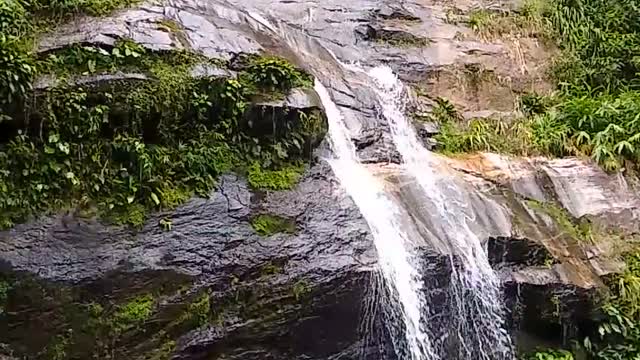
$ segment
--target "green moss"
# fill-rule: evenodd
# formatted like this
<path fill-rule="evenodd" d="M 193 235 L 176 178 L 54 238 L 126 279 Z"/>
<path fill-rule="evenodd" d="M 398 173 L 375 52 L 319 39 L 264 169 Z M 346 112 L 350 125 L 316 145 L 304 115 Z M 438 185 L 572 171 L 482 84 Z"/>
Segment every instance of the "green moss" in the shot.
<path fill-rule="evenodd" d="M 183 30 L 182 25 L 173 20 L 167 19 L 163 19 L 158 22 L 161 26 L 162 26 L 170 31 L 174 32 L 178 32 Z"/>
<path fill-rule="evenodd" d="M 384 37 L 377 40 L 380 44 L 388 44 L 395 47 L 406 48 L 411 48 L 424 47 L 428 46 L 431 42 L 429 39 L 420 37 L 412 36 L 403 36 L 399 37 Z"/>
<path fill-rule="evenodd" d="M 54 337 L 52 342 L 47 348 L 47 358 L 51 360 L 63 360 L 68 359 L 68 352 L 71 345 L 71 338 L 69 333 L 65 335 L 59 335 Z"/>
<path fill-rule="evenodd" d="M 296 232 L 296 227 L 295 220 L 289 219 L 274 215 L 265 214 L 261 214 L 251 219 L 251 225 L 258 234 L 262 236 L 269 236 L 278 233 L 287 233 L 291 234 Z"/>
<path fill-rule="evenodd" d="M 269 262 L 261 268 L 260 272 L 260 276 L 265 277 L 266 277 L 282 273 L 284 270 L 283 265 L 279 264 L 280 263 Z"/>
<path fill-rule="evenodd" d="M 263 169 L 256 161 L 249 168 L 247 178 L 250 186 L 255 189 L 260 190 L 287 190 L 292 188 L 299 180 L 304 170 L 304 167 L 300 165 L 290 165 L 278 170 Z"/>
<path fill-rule="evenodd" d="M 211 315 L 210 303 L 210 299 L 209 294 L 205 293 L 200 296 L 193 302 L 189 306 L 187 311 L 189 315 L 189 320 L 197 326 L 202 326 L 206 324 L 210 321 Z"/>
<path fill-rule="evenodd" d="M 155 304 L 154 298 L 149 294 L 134 298 L 125 304 L 120 306 L 116 312 L 112 316 L 109 321 L 112 329 L 116 334 L 121 334 L 129 330 L 136 328 L 141 325 L 152 315 Z"/>
<path fill-rule="evenodd" d="M 296 300 L 296 301 L 300 301 L 303 297 L 307 295 L 311 292 L 311 288 L 309 283 L 304 280 L 300 280 L 294 284 L 292 290 L 294 296 Z"/>
<path fill-rule="evenodd" d="M 555 204 L 548 202 L 540 202 L 533 200 L 527 201 L 527 205 L 534 209 L 541 211 L 551 217 L 559 227 L 559 230 L 565 235 L 582 242 L 589 243 L 593 243 L 595 240 L 594 236 L 595 236 L 594 232 L 591 226 L 588 222 L 580 222 L 576 223 L 566 209 L 562 208 Z"/>

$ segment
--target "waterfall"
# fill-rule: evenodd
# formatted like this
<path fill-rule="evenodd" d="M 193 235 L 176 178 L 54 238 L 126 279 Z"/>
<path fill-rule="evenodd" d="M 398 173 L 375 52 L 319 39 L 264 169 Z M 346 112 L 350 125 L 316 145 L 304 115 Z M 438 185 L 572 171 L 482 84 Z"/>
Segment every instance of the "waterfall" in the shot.
<path fill-rule="evenodd" d="M 441 162 L 421 144 L 404 112 L 407 97 L 402 83 L 388 66 L 372 68 L 368 73 L 375 81 L 383 117 L 388 121 L 394 142 L 402 158 L 404 168 L 422 189 L 424 212 L 433 219 L 429 223 L 430 234 L 435 238 L 430 241 L 444 252 L 450 253 L 452 261 L 456 260 L 460 262 L 460 266 L 452 266 L 453 271 L 449 292 L 452 317 L 448 325 L 457 338 L 457 359 L 497 360 L 514 358 L 512 342 L 504 325 L 505 319 L 502 303 L 499 279 L 489 264 L 487 255 L 480 239 L 470 227 L 475 217 L 467 191 L 456 183 L 456 179 L 439 170 Z M 437 350 L 442 357 L 445 350 Z"/>
<path fill-rule="evenodd" d="M 387 293 L 399 303 L 399 314 L 386 308 L 389 317 L 387 325 L 391 325 L 392 338 L 397 354 L 406 354 L 406 360 L 437 359 L 437 357 L 432 348 L 429 337 L 423 328 L 421 318 L 426 306 L 422 297 L 422 280 L 409 249 L 411 243 L 402 223 L 399 209 L 385 194 L 381 183 L 360 163 L 339 109 L 332 100 L 326 88 L 316 79 L 315 88 L 325 109 L 329 124 L 329 141 L 334 157 L 328 160 L 333 171 L 348 194 L 357 205 L 371 230 L 379 257 L 379 263 L 387 288 Z M 398 325 L 404 326 L 404 334 L 399 333 Z M 392 307 L 394 304 L 385 304 Z"/>
<path fill-rule="evenodd" d="M 474 213 L 467 205 L 469 201 L 467 192 L 441 173 L 441 163 L 419 143 L 413 128 L 404 115 L 405 99 L 403 85 L 388 67 L 377 67 L 368 72 L 368 77 L 373 79 L 383 114 L 389 125 L 395 145 L 402 157 L 404 168 L 419 186 L 422 205 L 420 218 L 426 218 L 429 224 L 421 224 L 427 231 L 416 231 L 416 225 L 406 205 L 386 192 L 383 183 L 359 160 L 343 115 L 322 83 L 316 78 L 314 88 L 322 102 L 329 124 L 328 139 L 332 154 L 327 160 L 341 185 L 353 200 L 370 228 L 378 255 L 384 290 L 377 301 L 381 303 L 385 326 L 398 360 L 514 360 L 511 340 L 505 328 L 499 280 L 489 264 L 486 253 L 479 238 L 469 227 L 474 218 Z M 419 246 L 428 243 L 450 259 L 452 266 L 451 280 L 447 290 L 448 304 L 437 304 L 447 307 L 444 321 L 431 322 L 429 318 L 431 297 L 422 272 Z M 342 64 L 331 51 L 318 43 L 302 41 L 289 31 L 282 31 L 261 16 L 250 12 L 249 16 L 266 30 L 278 35 L 297 51 L 318 75 L 326 78 L 330 72 L 326 71 L 324 61 L 329 60 L 343 70 L 364 73 L 358 66 Z"/>

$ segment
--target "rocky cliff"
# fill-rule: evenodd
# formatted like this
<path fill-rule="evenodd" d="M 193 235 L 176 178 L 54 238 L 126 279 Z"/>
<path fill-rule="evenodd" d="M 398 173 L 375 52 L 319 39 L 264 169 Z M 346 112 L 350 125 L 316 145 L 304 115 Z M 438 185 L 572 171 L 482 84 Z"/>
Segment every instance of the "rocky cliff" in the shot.
<path fill-rule="evenodd" d="M 111 225 L 97 218 L 72 212 L 43 216 L 0 232 L 0 342 L 7 357 L 35 359 L 394 359 L 376 315 L 378 285 L 377 258 L 368 227 L 351 199 L 344 193 L 325 161 L 326 143 L 306 154 L 310 159 L 300 180 L 291 190 L 257 190 L 241 175 L 230 173 L 221 177 L 206 198 L 193 198 L 173 211 L 153 212 L 140 229 Z M 279 55 L 324 82 L 347 119 L 360 155 L 408 209 L 419 207 L 413 185 L 400 168 L 384 122 L 378 119 L 375 99 L 357 72 L 341 70 L 340 63 L 390 64 L 412 88 L 416 116 L 429 111 L 438 96 L 447 97 L 462 109 L 467 118 L 516 112 L 516 96 L 527 89 L 550 87 L 539 75 L 552 50 L 543 47 L 531 32 L 505 40 L 472 31 L 465 15 L 479 6 L 498 11 L 513 11 L 519 4 L 505 4 L 360 1 L 299 2 L 172 0 L 139 4 L 102 18 L 78 17 L 38 39 L 37 52 L 43 56 L 79 46 L 112 49 L 124 38 L 154 53 L 181 51 L 196 52 L 213 61 L 194 69 L 190 76 L 223 79 L 238 77 L 245 55 Z M 579 159 L 512 158 L 491 154 L 441 159 L 438 166 L 444 181 L 457 181 L 465 190 L 474 229 L 486 243 L 491 264 L 501 273 L 512 329 L 521 333 L 518 344 L 525 349 L 546 342 L 557 344 L 582 334 L 597 316 L 597 299 L 603 276 L 620 271 L 621 239 L 634 239 L 640 201 L 624 177 L 605 173 L 595 165 Z M 300 86 L 277 98 L 253 99 L 243 118 L 257 134 L 269 133 L 278 124 L 298 121 L 287 116 L 292 111 L 308 114 L 322 109 L 313 90 Z M 149 80 L 144 73 L 119 69 L 113 73 L 41 77 L 36 82 L 35 91 L 45 95 L 60 86 L 89 87 L 99 93 L 107 89 L 131 89 Z M 424 248 L 430 292 L 447 287 L 450 267 L 444 259 L 448 251 L 432 244 Z M 415 211 L 412 225 L 419 229 L 438 220 Z M 439 131 L 420 121 L 418 130 L 428 138 Z M 308 143 L 315 149 L 322 135 Z M 439 299 L 446 309 L 446 294 Z"/>

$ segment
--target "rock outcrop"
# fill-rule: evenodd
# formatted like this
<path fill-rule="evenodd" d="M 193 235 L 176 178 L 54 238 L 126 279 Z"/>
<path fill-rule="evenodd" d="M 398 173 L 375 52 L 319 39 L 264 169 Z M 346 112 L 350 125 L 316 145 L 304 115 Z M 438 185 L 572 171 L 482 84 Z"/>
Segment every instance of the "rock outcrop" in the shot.
<path fill-rule="evenodd" d="M 31 359 L 62 358 L 159 359 L 393 359 L 377 318 L 368 321 L 366 337 L 360 333 L 363 311 L 370 315 L 376 302 L 368 292 L 378 279 L 372 237 L 356 206 L 342 190 L 324 161 L 314 157 L 313 164 L 293 191 L 252 192 L 241 177 L 231 174 L 220 179 L 218 188 L 206 199 L 194 199 L 173 212 L 154 214 L 140 230 L 110 226 L 71 213 L 44 217 L 0 234 L 0 355 Z M 104 19 L 79 18 L 39 41 L 40 55 L 78 44 L 112 48 L 120 38 L 130 39 L 151 51 L 193 50 L 224 63 L 220 68 L 203 68 L 192 76 L 233 77 L 239 61 L 247 54 L 277 54 L 306 69 L 327 86 L 352 132 L 361 159 L 377 170 L 407 209 L 419 207 L 412 183 L 398 166 L 380 163 L 399 163 L 385 122 L 379 119 L 375 97 L 360 72 L 342 68 L 339 62 L 361 61 L 369 65 L 388 63 L 414 88 L 419 110 L 427 109 L 437 96 L 448 96 L 473 118 L 484 111 L 512 114 L 516 94 L 531 85 L 546 87 L 536 76 L 548 54 L 540 51 L 534 38 L 513 39 L 509 43 L 479 38 L 462 22 L 456 23 L 447 17 L 470 10 L 473 4 L 459 4 L 456 8 L 421 0 L 392 5 L 376 0 L 305 2 L 299 1 L 171 0 L 124 9 Z M 640 202 L 621 177 L 608 176 L 592 164 L 580 160 L 514 159 L 485 154 L 461 159 L 440 158 L 439 167 L 443 182 L 456 181 L 465 192 L 476 233 L 487 243 L 491 264 L 502 273 L 512 326 L 532 335 L 557 339 L 577 331 L 592 319 L 594 290 L 601 286 L 600 277 L 618 271 L 622 265 L 616 261 L 615 238 L 635 236 Z M 446 313 L 438 313 L 438 303 L 444 303 L 452 265 L 437 244 L 423 244 L 427 285 L 434 291 L 433 321 L 446 321 Z M 288 108 L 318 111 L 320 103 L 311 89 L 295 89 L 283 99 L 261 99 L 247 113 L 247 122 L 259 124 L 266 114 L 284 117 Z M 133 72 L 66 79 L 76 86 L 93 86 L 150 81 L 146 76 Z M 261 214 L 282 217 L 295 224 L 295 232 L 261 236 L 252 227 L 252 219 Z M 53 77 L 38 80 L 35 90 L 44 91 L 62 81 Z M 427 139 L 439 130 L 430 124 L 421 124 L 419 132 Z M 427 216 L 414 222 L 438 221 Z"/>
<path fill-rule="evenodd" d="M 244 181 L 234 176 L 222 177 L 218 190 L 207 199 L 195 199 L 172 213 L 155 215 L 143 229 L 135 233 L 127 229 L 104 226 L 94 220 L 63 215 L 44 218 L 1 234 L 0 244 L 6 281 L 10 289 L 2 305 L 1 340 L 21 356 L 36 358 L 55 347 L 66 346 L 64 350 L 69 356 L 87 358 L 101 350 L 112 352 L 114 357 L 124 359 L 143 358 L 164 344 L 175 342 L 174 359 L 205 359 L 215 355 L 241 359 L 288 359 L 303 355 L 315 358 L 327 358 L 345 351 L 360 340 L 358 332 L 363 296 L 372 280 L 375 261 L 367 228 L 350 199 L 338 188 L 325 165 L 315 165 L 293 191 L 252 195 Z M 142 328 L 133 327 L 118 333 L 118 316 L 123 304 L 147 293 L 153 298 Z M 251 226 L 251 217 L 261 213 L 277 215 L 295 220 L 296 233 L 259 236 Z M 188 333 L 190 325 L 175 321 L 201 315 L 206 321 Z M 208 296 L 205 309 L 196 310 L 191 305 L 200 294 Z M 172 223 L 172 231 L 164 231 L 157 222 L 169 218 Z M 94 334 L 93 347 L 86 343 L 87 334 Z M 93 315 L 88 309 L 99 305 L 103 310 Z M 92 329 L 87 327 L 92 321 L 101 324 Z M 112 340 L 115 347 L 104 345 Z"/>
<path fill-rule="evenodd" d="M 512 326 L 528 339 L 518 343 L 523 347 L 556 341 L 556 346 L 588 329 L 599 316 L 597 305 L 604 286 L 601 278 L 621 271 L 624 266 L 619 256 L 637 235 L 636 225 L 640 209 L 637 194 L 622 176 L 607 174 L 590 162 L 574 158 L 550 160 L 545 158 L 518 159 L 488 153 L 456 158 L 435 156 L 439 179 L 444 189 L 450 182 L 457 184 L 459 194 L 450 198 L 462 202 L 468 210 L 466 222 L 487 244 L 489 261 L 500 273 L 503 281 L 506 301 L 511 312 Z M 417 195 L 416 184 L 405 175 L 403 169 L 391 164 L 375 169 L 386 181 L 408 209 L 417 208 L 422 201 Z M 428 216 L 413 217 L 418 229 L 438 220 Z M 439 252 L 448 252 L 439 243 L 425 245 Z M 531 336 L 539 338 L 531 343 Z"/>

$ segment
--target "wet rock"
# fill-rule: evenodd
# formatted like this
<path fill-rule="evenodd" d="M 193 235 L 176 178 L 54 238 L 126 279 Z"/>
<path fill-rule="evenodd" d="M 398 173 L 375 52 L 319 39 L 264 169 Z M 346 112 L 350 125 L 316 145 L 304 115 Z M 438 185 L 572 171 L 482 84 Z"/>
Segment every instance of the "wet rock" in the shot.
<path fill-rule="evenodd" d="M 55 306 L 51 314 L 56 320 L 40 328 L 24 317 L 42 316 L 42 309 L 50 305 L 40 303 L 40 298 L 16 285 L 14 293 L 10 290 L 7 311 L 12 317 L 0 319 L 0 328 L 11 324 L 13 331 L 0 331 L 0 342 L 8 342 L 22 356 L 29 356 L 45 349 L 52 335 L 76 324 L 60 312 L 75 302 L 83 310 L 93 301 L 103 306 L 106 317 L 115 316 L 113 306 L 145 293 L 158 294 L 157 306 L 137 331 L 120 334 L 113 350 L 117 358 L 128 359 L 160 346 L 159 340 L 176 340 L 175 357 L 194 359 L 226 354 L 231 358 L 246 358 L 254 352 L 258 358 L 289 359 L 295 356 L 327 358 L 359 341 L 359 316 L 375 255 L 366 225 L 352 202 L 338 187 L 327 166 L 320 164 L 311 169 L 297 187 L 290 191 L 253 195 L 243 180 L 233 175 L 223 177 L 217 190 L 207 199 L 194 199 L 174 212 L 154 215 L 140 232 L 104 225 L 94 220 L 77 218 L 72 215 L 47 217 L 0 234 L 1 263 L 12 274 L 37 274 L 38 289 L 46 289 Z M 276 234 L 266 237 L 258 235 L 251 227 L 249 220 L 254 211 L 267 212 L 295 219 L 299 230 L 294 234 Z M 209 320 L 188 333 L 179 331 L 183 327 L 174 324 L 194 294 L 203 291 L 210 295 L 210 305 L 204 313 Z M 68 351 L 84 359 L 97 349 L 74 337 L 85 345 L 71 344 Z M 158 225 L 160 218 L 172 221 L 172 230 L 167 232 Z M 23 341 L 27 339 L 41 339 L 25 347 Z M 60 293 L 55 289 L 53 281 L 62 285 Z M 130 341 L 137 341 L 139 345 L 129 348 Z M 159 288 L 173 283 L 175 288 Z"/>
<path fill-rule="evenodd" d="M 415 35 L 408 31 L 398 28 L 367 24 L 368 25 L 361 25 L 354 30 L 360 40 L 387 43 L 404 47 L 426 46 L 428 43 L 428 39 Z"/>
<path fill-rule="evenodd" d="M 218 66 L 214 66 L 209 64 L 196 64 L 191 70 L 191 76 L 194 78 L 220 79 L 235 78 L 237 74 L 231 70 L 223 68 Z"/>
<path fill-rule="evenodd" d="M 310 137 L 305 145 L 306 152 L 309 153 L 320 143 L 326 134 L 328 126 L 326 117 L 322 113 L 322 105 L 318 96 L 313 89 L 305 88 L 297 88 L 291 90 L 287 95 L 276 99 L 255 99 L 250 108 L 244 113 L 244 120 L 247 133 L 258 136 L 265 134 L 279 136 L 284 136 L 291 126 L 297 126 L 303 122 L 310 128 L 314 129 L 315 133 L 309 135 Z"/>
<path fill-rule="evenodd" d="M 150 81 L 149 77 L 144 74 L 134 73 L 126 73 L 118 72 L 113 74 L 99 74 L 91 76 L 77 76 L 70 79 L 59 79 L 54 75 L 46 75 L 37 79 L 36 80 L 33 87 L 38 92 L 44 92 L 61 85 L 73 87 L 84 87 L 96 91 L 102 91 L 104 88 L 111 87 L 117 84 L 118 87 L 125 88 L 141 82 Z"/>
<path fill-rule="evenodd" d="M 405 20 L 408 21 L 418 21 L 421 19 L 413 14 L 407 9 L 400 4 L 383 4 L 379 9 L 375 9 L 374 12 L 375 15 L 383 19 Z"/>
<path fill-rule="evenodd" d="M 516 336 L 521 352 L 525 353 L 536 350 L 542 344 L 551 347 L 568 347 L 572 339 L 583 339 L 595 326 L 596 322 L 602 316 L 596 304 L 601 303 L 597 291 L 565 284 L 553 284 L 539 285 L 527 283 L 507 282 L 505 288 L 506 307 L 510 312 L 511 327 L 517 329 Z"/>
<path fill-rule="evenodd" d="M 485 244 L 489 262 L 499 272 L 504 289 L 504 294 L 510 313 L 509 317 L 514 334 L 525 337 L 532 348 L 555 338 L 554 346 L 562 346 L 564 341 L 573 338 L 580 338 L 590 330 L 598 317 L 599 294 L 605 293 L 602 277 L 622 271 L 624 265 L 618 259 L 618 253 L 614 248 L 625 245 L 612 239 L 633 236 L 635 230 L 628 227 L 618 227 L 615 235 L 581 219 L 588 210 L 591 217 L 610 223 L 635 223 L 635 212 L 639 210 L 636 194 L 618 185 L 620 180 L 617 176 L 604 173 L 597 165 L 574 159 L 518 159 L 490 154 L 477 154 L 466 157 L 450 158 L 433 155 L 431 167 L 438 170 L 435 183 L 452 206 L 456 203 L 464 204 L 465 223 L 481 241 L 488 240 Z M 424 229 L 427 246 L 439 253 L 448 254 L 452 252 L 446 240 L 448 232 L 441 232 L 441 217 L 424 210 L 434 207 L 402 167 L 388 166 L 382 169 L 371 168 L 392 189 L 397 201 L 409 212 L 415 228 Z M 436 299 L 446 293 L 430 287 Z"/>
<path fill-rule="evenodd" d="M 359 138 L 352 139 L 357 149 L 361 150 L 370 146 L 377 142 L 381 138 L 383 133 L 380 129 L 367 129 L 361 133 Z"/>
<path fill-rule="evenodd" d="M 555 260 L 549 252 L 542 244 L 533 242 L 526 239 L 518 239 L 503 237 L 496 238 L 490 238 L 487 243 L 487 252 L 489 259 L 489 263 L 495 268 L 507 266 L 523 267 L 530 266 L 552 266 Z"/>
<path fill-rule="evenodd" d="M 259 101 L 255 103 L 256 106 L 269 107 L 286 107 L 296 109 L 308 109 L 312 108 L 317 109 L 321 109 L 322 107 L 319 97 L 312 89 L 306 88 L 294 88 L 282 99 L 275 99 L 264 101 Z"/>
<path fill-rule="evenodd" d="M 414 127 L 416 128 L 416 132 L 418 136 L 421 140 L 426 149 L 431 150 L 435 150 L 438 144 L 434 137 L 440 133 L 440 125 L 434 122 L 428 121 L 414 121 Z"/>

